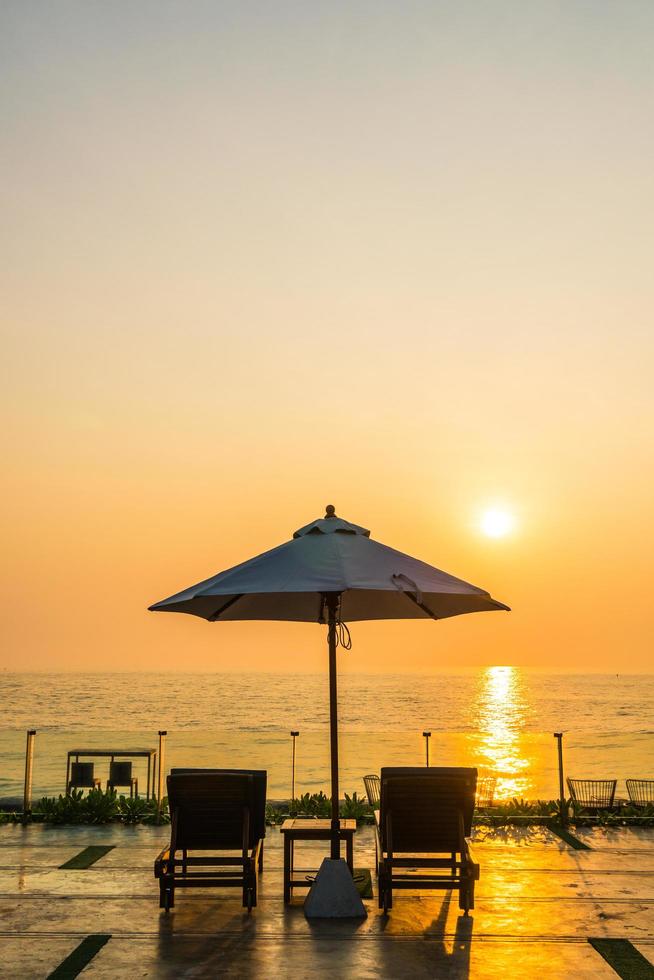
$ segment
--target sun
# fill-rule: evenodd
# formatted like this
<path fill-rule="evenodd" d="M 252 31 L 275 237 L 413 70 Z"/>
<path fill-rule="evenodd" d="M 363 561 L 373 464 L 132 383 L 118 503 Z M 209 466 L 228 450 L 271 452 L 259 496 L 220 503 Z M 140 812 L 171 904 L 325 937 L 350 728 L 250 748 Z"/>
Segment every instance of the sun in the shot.
<path fill-rule="evenodd" d="M 504 536 L 511 532 L 514 526 L 514 518 L 508 511 L 495 508 L 484 511 L 481 520 L 481 529 L 484 534 L 490 537 L 499 538 Z"/>

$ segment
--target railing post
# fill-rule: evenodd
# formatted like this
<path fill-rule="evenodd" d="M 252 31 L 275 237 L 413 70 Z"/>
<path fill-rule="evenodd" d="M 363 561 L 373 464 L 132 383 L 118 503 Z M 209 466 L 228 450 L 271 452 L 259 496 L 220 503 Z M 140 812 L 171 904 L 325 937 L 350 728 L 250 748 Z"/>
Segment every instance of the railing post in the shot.
<path fill-rule="evenodd" d="M 290 734 L 292 738 L 292 775 L 291 798 L 291 803 L 295 798 L 295 778 L 296 756 L 296 737 L 300 735 L 299 731 L 291 731 Z"/>
<path fill-rule="evenodd" d="M 560 810 L 560 818 L 562 824 L 567 824 L 567 819 L 566 800 L 564 786 L 563 754 L 562 749 L 562 744 L 563 732 L 554 733 L 554 737 L 557 741 L 558 753 L 559 796 Z"/>
<path fill-rule="evenodd" d="M 161 817 L 161 811 L 163 796 L 164 772 L 165 746 L 165 740 L 167 733 L 165 729 L 158 732 L 159 739 L 158 754 L 158 774 L 157 797 L 157 821 L 159 824 Z"/>
<path fill-rule="evenodd" d="M 423 731 L 423 737 L 425 738 L 426 758 L 426 765 L 428 768 L 430 764 L 429 761 L 429 740 L 431 736 L 431 731 Z"/>
<path fill-rule="evenodd" d="M 34 744 L 36 730 L 28 730 L 26 744 L 25 771 L 23 805 L 23 820 L 27 819 L 31 816 L 32 804 L 32 780 L 33 766 Z"/>

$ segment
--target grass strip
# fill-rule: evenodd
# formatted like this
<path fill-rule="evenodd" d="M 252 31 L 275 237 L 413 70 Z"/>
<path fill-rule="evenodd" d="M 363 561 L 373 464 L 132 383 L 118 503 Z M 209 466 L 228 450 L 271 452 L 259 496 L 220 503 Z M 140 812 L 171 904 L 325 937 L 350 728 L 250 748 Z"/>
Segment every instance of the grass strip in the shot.
<path fill-rule="evenodd" d="M 624 980 L 654 980 L 654 966 L 635 948 L 631 942 L 625 939 L 588 938 L 589 943 L 603 958 L 616 973 Z"/>
<path fill-rule="evenodd" d="M 368 899 L 373 897 L 372 879 L 370 869 L 366 868 L 354 868 L 353 873 L 354 883 L 361 898 L 365 898 Z"/>
<path fill-rule="evenodd" d="M 592 850 L 592 848 L 559 824 L 553 823 L 548 824 L 548 829 L 550 830 L 575 850 Z"/>
<path fill-rule="evenodd" d="M 92 845 L 85 848 L 66 862 L 58 867 L 61 870 L 77 870 L 86 869 L 94 864 L 107 853 L 114 848 L 115 845 Z"/>
<path fill-rule="evenodd" d="M 93 934 L 86 937 L 53 972 L 49 974 L 47 980 L 74 980 L 85 968 L 111 938 L 111 934 Z"/>

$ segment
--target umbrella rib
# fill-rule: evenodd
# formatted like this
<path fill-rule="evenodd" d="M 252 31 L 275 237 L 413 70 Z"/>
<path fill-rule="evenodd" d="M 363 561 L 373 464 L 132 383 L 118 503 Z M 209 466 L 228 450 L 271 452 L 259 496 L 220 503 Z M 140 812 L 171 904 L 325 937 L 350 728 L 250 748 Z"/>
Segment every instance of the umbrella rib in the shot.
<path fill-rule="evenodd" d="M 222 613 L 243 597 L 243 593 L 238 595 L 234 596 L 216 610 L 210 616 L 206 617 L 210 621 L 214 621 L 218 619 Z"/>
<path fill-rule="evenodd" d="M 408 598 L 431 618 L 436 621 L 440 618 L 434 614 L 424 603 L 419 601 L 414 593 L 408 591 L 400 590 Z"/>

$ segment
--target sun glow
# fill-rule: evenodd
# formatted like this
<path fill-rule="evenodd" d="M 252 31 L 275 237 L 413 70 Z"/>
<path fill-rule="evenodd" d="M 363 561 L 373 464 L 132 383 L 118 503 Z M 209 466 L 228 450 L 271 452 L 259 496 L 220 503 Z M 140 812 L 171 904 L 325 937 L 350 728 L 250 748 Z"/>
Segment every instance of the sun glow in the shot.
<path fill-rule="evenodd" d="M 477 718 L 478 730 L 473 739 L 475 743 L 475 752 L 485 772 L 497 777 L 497 797 L 503 799 L 524 795 L 529 789 L 531 782 L 529 778 L 530 759 L 526 749 L 523 730 L 527 720 L 527 704 L 521 672 L 516 667 L 499 665 L 486 668 L 481 677 L 477 703 Z"/>
<path fill-rule="evenodd" d="M 481 529 L 487 536 L 496 538 L 505 536 L 514 528 L 514 518 L 510 513 L 504 510 L 492 508 L 485 511 L 481 519 Z"/>

